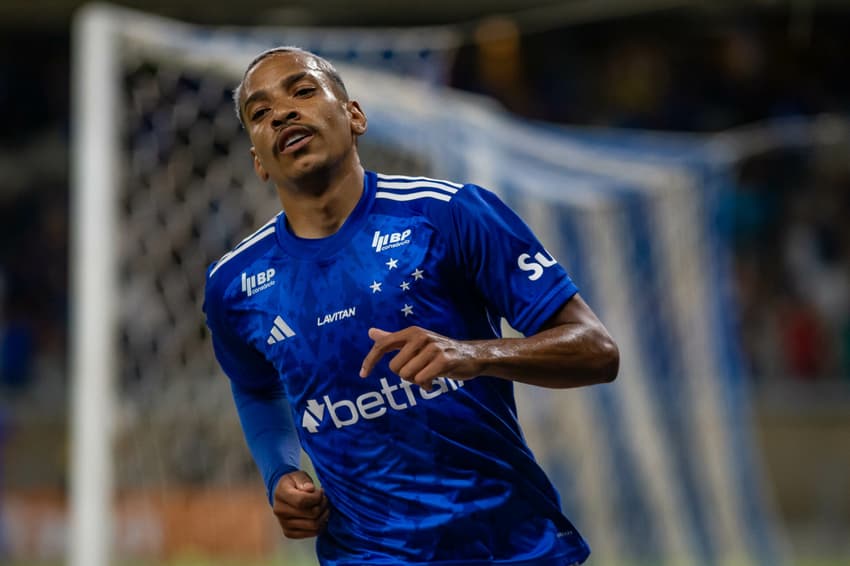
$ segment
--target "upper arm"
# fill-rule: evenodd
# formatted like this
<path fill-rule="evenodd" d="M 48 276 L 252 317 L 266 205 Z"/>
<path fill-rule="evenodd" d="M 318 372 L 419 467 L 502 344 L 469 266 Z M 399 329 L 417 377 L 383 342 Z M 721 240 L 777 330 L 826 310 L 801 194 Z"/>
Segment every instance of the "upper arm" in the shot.
<path fill-rule="evenodd" d="M 600 327 L 607 333 L 602 323 L 591 308 L 583 299 L 578 292 L 568 300 L 541 326 L 540 330 L 546 330 L 561 325 L 571 324 L 572 325 L 583 325 L 591 327 Z"/>
<path fill-rule="evenodd" d="M 455 195 L 451 202 L 451 244 L 460 267 L 466 272 L 467 277 L 481 294 L 492 313 L 507 319 L 511 326 L 527 335 L 537 332 L 578 290 L 564 269 L 549 253 L 521 218 L 492 193 L 474 185 L 467 185 Z"/>
<path fill-rule="evenodd" d="M 236 384 L 243 388 L 258 391 L 273 392 L 280 389 L 281 383 L 275 367 L 254 347 L 241 335 L 239 321 L 232 316 L 227 307 L 225 291 L 219 282 L 208 278 L 205 294 L 204 311 L 206 315 L 206 322 L 211 334 L 211 339 L 215 356 L 224 373 Z"/>
<path fill-rule="evenodd" d="M 545 331 L 559 336 L 558 340 L 564 339 L 580 345 L 583 353 L 590 356 L 589 366 L 593 367 L 597 374 L 603 376 L 601 381 L 611 381 L 616 378 L 619 371 L 620 359 L 619 349 L 616 343 L 604 325 L 581 296 L 575 294 L 548 320 L 541 326 L 541 332 Z M 600 381 L 595 379 L 593 383 Z"/>

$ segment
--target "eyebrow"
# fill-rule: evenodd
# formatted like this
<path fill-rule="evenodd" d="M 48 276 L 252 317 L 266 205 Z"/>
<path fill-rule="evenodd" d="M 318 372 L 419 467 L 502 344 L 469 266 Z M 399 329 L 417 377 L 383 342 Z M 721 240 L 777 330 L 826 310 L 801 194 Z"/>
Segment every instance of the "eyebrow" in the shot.
<path fill-rule="evenodd" d="M 246 111 L 250 104 L 259 100 L 268 100 L 269 96 L 267 91 L 264 89 L 260 89 L 250 94 L 245 100 L 243 104 L 243 112 Z M 293 84 L 299 81 L 309 74 L 307 71 L 302 71 L 290 75 L 281 80 L 280 85 L 285 90 L 289 89 Z"/>

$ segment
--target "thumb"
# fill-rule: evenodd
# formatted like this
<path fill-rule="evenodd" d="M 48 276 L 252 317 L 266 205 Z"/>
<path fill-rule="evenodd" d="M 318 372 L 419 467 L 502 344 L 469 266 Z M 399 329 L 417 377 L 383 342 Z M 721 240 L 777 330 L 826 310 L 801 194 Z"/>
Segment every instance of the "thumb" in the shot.
<path fill-rule="evenodd" d="M 391 333 L 390 332 L 377 328 L 370 328 L 368 332 L 368 337 L 374 341 Z"/>
<path fill-rule="evenodd" d="M 309 474 L 301 470 L 290 473 L 289 475 L 293 483 L 297 490 L 311 492 L 315 490 L 315 485 Z"/>

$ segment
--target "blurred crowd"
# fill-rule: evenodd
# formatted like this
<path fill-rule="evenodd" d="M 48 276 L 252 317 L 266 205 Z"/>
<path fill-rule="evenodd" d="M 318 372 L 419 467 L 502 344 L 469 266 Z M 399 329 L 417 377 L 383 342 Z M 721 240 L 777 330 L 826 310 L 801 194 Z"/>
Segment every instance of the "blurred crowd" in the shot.
<path fill-rule="evenodd" d="M 780 377 L 810 381 L 840 379 L 850 384 L 850 217 L 850 146 L 846 143 L 814 151 L 787 150 L 771 152 L 745 161 L 740 167 L 738 189 L 733 195 L 726 212 L 735 236 L 736 265 L 742 339 L 752 375 L 761 383 Z"/>
<path fill-rule="evenodd" d="M 453 86 L 493 96 L 512 112 L 529 118 L 569 124 L 705 132 L 714 132 L 773 117 L 796 114 L 847 113 L 850 99 L 850 75 L 846 71 L 850 11 L 815 11 L 801 24 L 785 13 L 674 12 L 539 31 L 507 18 L 489 18 L 476 26 L 458 52 L 449 80 Z M 68 231 L 69 33 L 42 33 L 36 30 L 5 30 L 0 36 L 0 103 L 5 112 L 0 128 L 0 390 L 2 397 L 33 395 L 64 405 L 68 338 Z M 850 376 L 850 284 L 847 277 L 850 258 L 850 179 L 845 158 L 800 150 L 792 154 L 767 154 L 740 164 L 738 189 L 725 210 L 734 234 L 743 342 L 752 374 L 761 380 L 787 376 L 811 380 Z"/>

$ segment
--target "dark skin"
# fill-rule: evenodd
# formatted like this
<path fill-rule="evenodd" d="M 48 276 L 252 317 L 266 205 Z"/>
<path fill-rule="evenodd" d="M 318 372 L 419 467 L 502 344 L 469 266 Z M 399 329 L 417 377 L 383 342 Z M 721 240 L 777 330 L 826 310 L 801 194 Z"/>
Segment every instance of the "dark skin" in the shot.
<path fill-rule="evenodd" d="M 356 101 L 349 100 L 328 76 L 320 60 L 306 53 L 276 53 L 259 62 L 245 77 L 240 107 L 251 142 L 255 171 L 261 180 L 274 182 L 292 231 L 302 238 L 322 238 L 337 232 L 362 196 L 364 171 L 357 155 L 356 138 L 366 132 L 367 118 Z M 551 388 L 577 387 L 614 381 L 619 367 L 619 350 L 607 330 L 580 296 L 575 294 L 537 333 L 529 337 L 482 340 L 457 340 L 414 325 L 394 332 L 374 327 L 368 331 L 374 344 L 363 360 L 360 376 L 366 379 L 383 356 L 390 356 L 389 368 L 405 380 L 429 390 L 438 376 L 466 380 L 485 375 Z M 273 510 L 287 538 L 313 538 L 325 528 L 330 513 L 325 491 L 315 485 L 306 472 L 298 471 L 282 476 L 275 489 Z"/>

